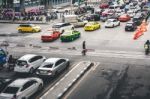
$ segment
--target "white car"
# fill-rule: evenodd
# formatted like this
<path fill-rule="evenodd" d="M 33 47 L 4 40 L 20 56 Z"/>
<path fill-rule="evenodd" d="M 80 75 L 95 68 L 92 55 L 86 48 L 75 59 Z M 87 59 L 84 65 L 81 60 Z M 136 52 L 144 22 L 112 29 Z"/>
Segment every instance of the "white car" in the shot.
<path fill-rule="evenodd" d="M 120 25 L 120 21 L 119 21 L 116 19 L 108 19 L 105 23 L 105 28 L 109 27 L 113 27 L 118 26 Z"/>
<path fill-rule="evenodd" d="M 14 69 L 14 72 L 23 73 L 33 73 L 35 69 L 36 69 L 44 62 L 46 58 L 42 56 L 31 54 L 27 54 L 23 56 L 17 60 L 16 65 Z"/>
<path fill-rule="evenodd" d="M 45 60 L 45 62 L 37 69 L 36 74 L 42 76 L 50 76 L 51 77 L 56 75 L 65 69 L 69 66 L 69 59 L 61 58 L 47 58 L 49 59 Z"/>
<path fill-rule="evenodd" d="M 43 87 L 43 81 L 39 78 L 31 77 L 33 78 L 27 78 L 17 79 L 11 83 L 2 91 L 0 95 L 0 99 L 27 99 L 36 92 L 42 89 Z"/>
<path fill-rule="evenodd" d="M 135 12 L 133 10 L 129 10 L 128 9 L 127 14 L 131 17 L 135 16 Z"/>
<path fill-rule="evenodd" d="M 56 30 L 60 32 L 61 33 L 63 33 L 66 29 L 70 30 L 75 28 L 74 27 L 72 24 L 68 23 L 56 23 L 58 24 L 54 24 L 52 27 L 52 30 Z"/>

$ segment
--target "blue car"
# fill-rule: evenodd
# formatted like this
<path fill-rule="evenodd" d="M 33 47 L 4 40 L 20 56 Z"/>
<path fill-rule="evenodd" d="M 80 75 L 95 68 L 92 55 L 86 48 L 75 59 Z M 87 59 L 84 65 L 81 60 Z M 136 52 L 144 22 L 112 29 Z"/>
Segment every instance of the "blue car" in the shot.
<path fill-rule="evenodd" d="M 6 52 L 2 49 L 0 47 L 0 66 L 4 65 L 7 61 L 7 56 Z"/>

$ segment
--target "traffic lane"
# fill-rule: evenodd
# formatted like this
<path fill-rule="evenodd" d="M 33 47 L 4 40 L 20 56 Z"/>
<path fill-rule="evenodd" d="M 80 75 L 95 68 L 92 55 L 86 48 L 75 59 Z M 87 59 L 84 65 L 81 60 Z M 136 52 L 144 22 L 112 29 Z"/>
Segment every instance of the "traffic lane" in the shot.
<path fill-rule="evenodd" d="M 118 47 L 121 50 L 129 50 L 129 49 L 134 51 L 137 50 L 141 51 L 141 48 L 143 48 L 144 40 L 144 38 L 148 36 L 141 37 L 143 38 L 137 41 L 133 40 L 134 32 L 125 32 L 125 30 L 124 30 L 126 22 L 122 22 L 120 26 L 113 28 L 106 28 L 104 27 L 104 23 L 101 22 L 102 28 L 98 30 L 92 31 L 84 31 L 84 29 L 82 28 L 77 28 L 81 33 L 81 37 L 78 39 L 72 42 L 65 42 L 63 43 L 58 39 L 52 42 L 49 42 L 45 43 L 41 42 L 40 36 L 43 34 L 35 34 L 27 36 L 24 39 L 24 41 L 27 40 L 26 43 L 29 44 L 33 44 L 43 46 L 55 46 L 61 48 L 65 48 L 72 47 L 81 48 L 82 44 L 82 43 L 85 39 L 88 48 L 99 49 L 103 49 L 112 50 L 112 49 L 116 50 Z"/>
<path fill-rule="evenodd" d="M 150 79 L 149 81 L 150 77 L 150 72 L 149 72 L 150 70 L 149 66 L 139 65 L 133 65 L 135 66 L 130 66 L 129 71 L 128 69 L 126 80 L 125 78 L 124 84 L 123 82 L 117 90 L 116 94 L 114 96 L 113 95 L 111 99 L 125 99 L 125 96 L 128 99 L 150 99 Z"/>
<path fill-rule="evenodd" d="M 127 68 L 126 66 L 122 64 L 123 65 L 118 64 L 102 63 L 100 61 L 100 65 L 95 66 L 97 67 L 92 67 L 88 73 L 83 76 L 79 82 L 75 85 L 74 86 L 70 91 L 70 92 L 67 93 L 65 97 L 64 95 L 64 99 L 93 99 L 91 98 L 98 99 L 105 99 L 107 96 L 109 92 L 116 83 L 117 82 L 118 82 L 120 76 L 118 76 L 118 72 L 119 73 Z"/>

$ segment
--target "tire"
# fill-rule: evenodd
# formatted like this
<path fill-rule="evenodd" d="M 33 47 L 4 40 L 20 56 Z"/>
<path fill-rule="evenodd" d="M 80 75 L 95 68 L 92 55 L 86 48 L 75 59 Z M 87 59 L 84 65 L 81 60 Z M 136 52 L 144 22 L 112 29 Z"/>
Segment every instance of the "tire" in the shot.
<path fill-rule="evenodd" d="M 22 30 L 20 29 L 17 31 L 20 33 L 22 33 Z"/>
<path fill-rule="evenodd" d="M 33 29 L 32 32 L 33 33 L 35 33 L 37 31 Z"/>
<path fill-rule="evenodd" d="M 32 67 L 29 72 L 31 74 L 33 74 L 34 70 Z"/>
<path fill-rule="evenodd" d="M 38 91 L 42 90 L 43 87 L 41 83 L 38 88 Z"/>

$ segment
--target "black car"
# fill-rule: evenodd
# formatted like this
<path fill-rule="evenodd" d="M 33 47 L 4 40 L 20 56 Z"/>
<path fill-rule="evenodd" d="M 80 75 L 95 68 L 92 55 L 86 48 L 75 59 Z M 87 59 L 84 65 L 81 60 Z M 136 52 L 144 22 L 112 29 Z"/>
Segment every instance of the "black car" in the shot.
<path fill-rule="evenodd" d="M 145 17 L 140 14 L 138 14 L 134 16 L 132 21 L 137 25 L 140 25 L 142 22 L 144 18 Z"/>
<path fill-rule="evenodd" d="M 100 15 L 98 14 L 93 14 L 86 16 L 86 20 L 91 21 L 99 21 L 100 19 Z"/>
<path fill-rule="evenodd" d="M 12 79 L 4 78 L 0 78 L 0 92 L 2 92 L 5 87 L 12 82 Z"/>
<path fill-rule="evenodd" d="M 125 31 L 135 31 L 137 29 L 137 25 L 133 22 L 128 22 L 125 27 Z"/>

